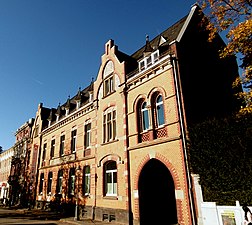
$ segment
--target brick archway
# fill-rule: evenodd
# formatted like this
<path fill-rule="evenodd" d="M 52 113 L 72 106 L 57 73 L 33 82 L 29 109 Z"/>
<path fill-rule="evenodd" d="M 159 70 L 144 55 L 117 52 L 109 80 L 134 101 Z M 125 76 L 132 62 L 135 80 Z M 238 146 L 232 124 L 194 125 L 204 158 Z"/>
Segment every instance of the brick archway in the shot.
<path fill-rule="evenodd" d="M 137 170 L 136 173 L 133 186 L 135 191 L 136 189 L 139 194 L 138 185 L 141 172 L 148 162 L 153 159 L 157 160 L 161 164 L 168 170 L 174 183 L 174 193 L 176 189 L 177 190 L 180 190 L 181 185 L 179 179 L 178 175 L 174 166 L 173 165 L 166 157 L 159 153 L 155 153 L 155 156 L 152 155 L 154 154 L 149 154 L 144 157 L 139 165 Z M 134 199 L 134 209 L 135 219 L 139 220 L 140 218 L 139 198 L 139 197 Z M 182 207 L 182 203 L 181 200 L 177 199 L 175 200 L 176 204 L 177 214 L 177 220 L 179 221 L 183 221 L 182 216 L 180 212 Z"/>

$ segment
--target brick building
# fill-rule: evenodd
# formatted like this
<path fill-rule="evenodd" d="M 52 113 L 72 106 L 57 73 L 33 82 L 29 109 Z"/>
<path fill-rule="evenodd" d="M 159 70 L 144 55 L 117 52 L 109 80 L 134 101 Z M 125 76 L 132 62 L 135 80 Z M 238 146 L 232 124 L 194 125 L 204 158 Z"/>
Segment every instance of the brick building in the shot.
<path fill-rule="evenodd" d="M 65 103 L 54 108 L 46 108 L 39 104 L 33 127 L 32 138 L 32 170 L 37 207 L 45 207 L 52 202 L 59 201 L 69 206 L 69 211 L 74 212 L 75 204 L 79 205 L 85 216 L 99 220 L 114 220 L 126 224 L 196 224 L 197 210 L 193 200 L 193 191 L 187 157 L 187 127 L 209 117 L 226 115 L 233 111 L 236 106 L 233 95 L 232 82 L 238 74 L 237 64 L 234 58 L 220 60 L 218 56 L 219 47 L 225 44 L 219 36 L 211 43 L 207 42 L 207 33 L 201 25 L 202 15 L 195 4 L 187 15 L 152 40 L 147 35 L 145 45 L 130 56 L 121 52 L 111 39 L 106 43 L 97 77 L 89 86 L 82 90 L 78 90 L 75 96 L 67 99 Z"/>
<path fill-rule="evenodd" d="M 28 201 L 29 197 L 29 187 L 28 185 L 30 181 L 29 170 L 30 159 L 31 149 L 31 136 L 33 121 L 33 119 L 31 119 L 25 123 L 19 128 L 17 130 L 15 134 L 16 139 L 15 143 L 13 147 L 13 156 L 11 162 L 10 175 L 8 179 L 8 182 L 10 186 L 9 194 L 10 200 L 10 205 L 18 205 L 27 206 Z"/>
<path fill-rule="evenodd" d="M 1 203 L 6 204 L 7 204 L 9 197 L 9 187 L 8 180 L 10 173 L 11 163 L 12 157 L 14 152 L 12 147 L 4 151 L 0 154 L 0 192 L 0 199 Z"/>

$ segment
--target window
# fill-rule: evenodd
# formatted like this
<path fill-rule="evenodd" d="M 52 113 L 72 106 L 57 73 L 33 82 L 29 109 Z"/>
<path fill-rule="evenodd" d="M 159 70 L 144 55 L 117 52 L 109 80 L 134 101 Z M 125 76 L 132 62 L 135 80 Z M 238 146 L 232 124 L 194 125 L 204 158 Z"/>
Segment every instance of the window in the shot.
<path fill-rule="evenodd" d="M 144 70 L 145 68 L 145 64 L 144 60 L 142 61 L 141 61 L 139 65 L 140 67 L 140 71 Z"/>
<path fill-rule="evenodd" d="M 47 190 L 47 194 L 51 194 L 52 184 L 52 179 L 53 175 L 52 172 L 49 172 L 48 175 L 48 183 Z"/>
<path fill-rule="evenodd" d="M 85 132 L 84 143 L 84 147 L 86 148 L 90 147 L 91 141 L 91 123 L 89 123 L 85 125 L 84 128 Z"/>
<path fill-rule="evenodd" d="M 114 65 L 112 61 L 108 61 L 104 69 L 103 74 L 104 84 L 103 82 L 104 90 L 104 97 L 110 94 L 115 90 L 114 87 L 114 78 L 113 74 L 114 70 Z"/>
<path fill-rule="evenodd" d="M 76 137 L 77 133 L 77 130 L 73 130 L 71 133 L 71 153 L 75 153 L 76 151 L 76 139 L 77 135 Z"/>
<path fill-rule="evenodd" d="M 63 177 L 63 170 L 59 170 L 58 173 L 57 186 L 56 190 L 57 188 L 57 193 L 61 194 L 62 193 L 62 189 Z"/>
<path fill-rule="evenodd" d="M 165 115 L 163 97 L 160 93 L 161 92 L 156 92 L 152 94 L 151 101 L 150 100 L 151 104 L 150 103 L 151 109 L 148 105 L 147 107 L 147 102 L 143 99 L 142 99 L 138 102 L 136 107 L 137 111 L 137 113 L 138 143 L 140 143 L 153 140 L 154 139 L 160 138 L 167 137 L 168 133 L 167 128 L 165 125 Z M 150 126 L 151 123 L 152 125 L 152 132 L 149 132 Z"/>
<path fill-rule="evenodd" d="M 64 147 L 65 139 L 65 135 L 62 135 L 60 138 L 60 155 L 61 157 L 64 153 Z"/>
<path fill-rule="evenodd" d="M 116 162 L 114 161 L 110 161 L 106 163 L 104 167 L 105 179 L 104 191 L 105 196 L 116 196 L 117 194 L 117 169 Z"/>
<path fill-rule="evenodd" d="M 37 135 L 38 137 L 39 131 L 39 125 L 36 125 L 34 133 L 35 138 Z"/>
<path fill-rule="evenodd" d="M 149 129 L 149 115 L 147 105 L 146 101 L 145 103 L 144 101 L 141 107 L 141 111 L 142 127 L 142 131 L 145 131 Z"/>
<path fill-rule="evenodd" d="M 42 162 L 45 161 L 46 155 L 47 143 L 44 143 L 43 148 L 42 161 Z"/>
<path fill-rule="evenodd" d="M 116 111 L 114 110 L 110 111 L 108 111 L 104 114 L 103 119 L 103 142 L 108 142 L 114 140 L 115 140 L 116 134 Z"/>
<path fill-rule="evenodd" d="M 159 57 L 159 51 L 157 51 L 152 54 L 153 58 L 153 62 L 154 62 L 158 61 Z"/>
<path fill-rule="evenodd" d="M 44 180 L 44 173 L 41 173 L 40 175 L 40 179 L 39 192 L 40 196 L 43 192 L 43 188 Z"/>
<path fill-rule="evenodd" d="M 104 81 L 104 96 L 106 96 L 113 92 L 114 90 L 114 88 L 113 75 L 111 76 L 107 79 Z"/>
<path fill-rule="evenodd" d="M 53 158 L 54 157 L 55 145 L 55 139 L 51 140 L 51 146 L 50 157 Z"/>
<path fill-rule="evenodd" d="M 71 168 L 69 174 L 69 195 L 74 195 L 75 185 L 75 168 Z"/>
<path fill-rule="evenodd" d="M 159 95 L 156 100 L 156 113 L 157 119 L 156 117 L 158 127 L 160 127 L 160 126 L 164 125 L 165 121 L 164 120 L 164 109 L 162 97 L 163 96 Z"/>
<path fill-rule="evenodd" d="M 85 195 L 89 195 L 90 193 L 90 166 L 85 166 L 83 170 L 84 172 L 83 188 L 83 194 Z"/>
<path fill-rule="evenodd" d="M 150 55 L 146 57 L 142 60 L 139 63 L 139 71 L 143 71 L 144 70 L 159 60 L 159 50 L 157 50 Z"/>
<path fill-rule="evenodd" d="M 152 59 L 150 55 L 148 58 L 147 56 L 146 63 L 147 63 L 147 67 L 151 65 L 152 63 Z"/>

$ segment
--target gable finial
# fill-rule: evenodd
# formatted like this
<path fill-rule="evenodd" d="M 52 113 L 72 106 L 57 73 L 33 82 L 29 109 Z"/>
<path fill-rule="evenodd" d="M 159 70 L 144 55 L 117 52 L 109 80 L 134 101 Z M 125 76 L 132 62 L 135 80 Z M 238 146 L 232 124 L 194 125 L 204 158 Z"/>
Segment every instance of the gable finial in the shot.
<path fill-rule="evenodd" d="M 149 36 L 150 35 L 146 34 L 146 42 L 149 42 Z"/>

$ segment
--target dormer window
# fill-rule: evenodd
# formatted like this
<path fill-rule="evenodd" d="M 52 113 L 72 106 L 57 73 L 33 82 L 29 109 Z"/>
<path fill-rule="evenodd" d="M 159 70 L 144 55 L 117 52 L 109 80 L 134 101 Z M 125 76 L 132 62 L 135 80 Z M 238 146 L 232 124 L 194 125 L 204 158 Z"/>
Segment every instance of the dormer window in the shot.
<path fill-rule="evenodd" d="M 139 63 L 140 71 L 144 70 L 145 68 L 145 61 L 144 60 Z"/>
<path fill-rule="evenodd" d="M 144 70 L 159 60 L 159 50 L 156 50 L 156 51 L 152 53 L 139 62 L 139 70 L 142 71 Z"/>
<path fill-rule="evenodd" d="M 158 61 L 159 57 L 159 51 L 155 51 L 153 54 L 153 62 L 156 63 L 154 62 Z"/>
<path fill-rule="evenodd" d="M 81 104 L 81 101 L 77 101 L 76 104 L 76 109 L 79 109 Z"/>
<path fill-rule="evenodd" d="M 147 57 L 146 61 L 147 67 L 151 65 L 152 63 L 151 55 L 148 57 Z"/>
<path fill-rule="evenodd" d="M 89 92 L 89 102 L 92 102 L 93 100 L 93 92 Z"/>

